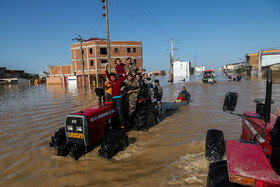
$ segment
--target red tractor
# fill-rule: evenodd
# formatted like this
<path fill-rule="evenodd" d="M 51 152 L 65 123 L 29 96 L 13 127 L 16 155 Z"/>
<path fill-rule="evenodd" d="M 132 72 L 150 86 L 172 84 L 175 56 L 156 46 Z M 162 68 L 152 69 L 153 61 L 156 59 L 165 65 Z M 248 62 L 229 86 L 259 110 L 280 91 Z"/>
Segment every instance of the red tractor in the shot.
<path fill-rule="evenodd" d="M 222 131 L 214 129 L 208 130 L 206 138 L 205 153 L 207 159 L 211 162 L 209 165 L 209 171 L 207 181 L 207 187 L 240 186 L 274 187 L 280 186 L 280 181 L 278 176 L 280 173 L 280 117 L 272 113 L 271 112 L 271 104 L 274 102 L 271 100 L 272 90 L 272 72 L 270 68 L 267 71 L 266 99 L 255 99 L 256 105 L 256 111 L 246 111 L 242 114 L 235 113 L 235 109 L 237 102 L 238 94 L 231 92 L 226 93 L 224 103 L 223 110 L 230 113 L 242 117 L 242 132 L 241 139 L 224 141 L 224 136 Z M 227 160 L 222 160 L 226 152 Z"/>
<path fill-rule="evenodd" d="M 157 123 L 161 114 L 161 102 L 153 99 L 154 103 L 149 96 L 138 100 L 137 108 L 135 109 L 134 114 L 130 123 L 131 125 L 124 129 L 119 129 L 119 121 L 115 111 L 115 106 L 113 102 L 105 102 L 105 97 L 104 82 L 103 85 L 103 89 L 97 87 L 95 91 L 99 99 L 99 104 L 71 114 L 66 116 L 63 127 L 56 131 L 54 136 L 51 137 L 50 147 L 57 149 L 57 156 L 67 156 L 68 154 L 77 161 L 81 156 L 90 151 L 97 145 L 101 144 L 99 151 L 100 156 L 106 158 L 110 159 L 119 151 L 125 149 L 125 147 L 129 145 L 128 137 L 125 132 L 130 129 L 145 131 Z M 101 97 L 103 97 L 103 101 L 102 103 Z"/>

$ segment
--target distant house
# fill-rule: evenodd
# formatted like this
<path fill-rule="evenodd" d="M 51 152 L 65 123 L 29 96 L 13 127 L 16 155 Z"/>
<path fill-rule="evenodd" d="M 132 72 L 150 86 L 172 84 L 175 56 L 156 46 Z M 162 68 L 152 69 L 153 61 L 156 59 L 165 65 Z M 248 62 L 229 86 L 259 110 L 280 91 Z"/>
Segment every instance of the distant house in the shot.
<path fill-rule="evenodd" d="M 164 70 L 161 70 L 157 71 L 152 71 L 152 74 L 155 76 L 159 76 L 166 75 L 165 71 Z"/>
<path fill-rule="evenodd" d="M 273 73 L 273 77 L 280 78 L 280 49 L 266 49 L 268 50 L 263 50 L 259 53 L 254 53 L 246 54 L 245 56 L 247 64 L 248 62 L 249 68 L 249 69 L 251 76 L 258 76 L 258 71 L 267 67 L 269 67 L 272 69 Z"/>
<path fill-rule="evenodd" d="M 7 67 L 0 67 L 0 78 L 23 78 L 25 73 L 24 70 L 9 70 L 5 68 Z"/>
<path fill-rule="evenodd" d="M 176 60 L 173 64 L 173 75 L 174 79 L 176 78 L 180 78 L 184 79 L 189 77 L 190 75 L 190 62 L 183 62 L 179 60 Z"/>

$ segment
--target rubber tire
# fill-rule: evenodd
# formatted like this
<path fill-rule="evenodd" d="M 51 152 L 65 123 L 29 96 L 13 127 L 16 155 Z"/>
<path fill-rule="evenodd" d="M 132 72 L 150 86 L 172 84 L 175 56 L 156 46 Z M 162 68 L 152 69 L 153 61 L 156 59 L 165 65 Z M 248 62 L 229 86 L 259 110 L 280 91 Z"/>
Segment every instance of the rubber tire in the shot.
<path fill-rule="evenodd" d="M 65 127 L 60 128 L 58 131 L 56 131 L 54 136 L 51 137 L 51 142 L 49 144 L 50 147 L 58 148 L 59 146 L 63 144 L 67 141 L 65 131 Z"/>
<path fill-rule="evenodd" d="M 156 124 L 155 112 L 155 109 L 153 105 L 154 104 L 142 104 L 144 105 L 140 105 L 135 114 L 135 116 L 133 122 L 133 130 L 142 131 L 149 131 L 147 130 Z"/>
<path fill-rule="evenodd" d="M 105 136 L 101 144 L 101 147 L 98 152 L 99 152 L 99 155 L 104 158 L 110 159 L 114 156 L 115 156 L 117 152 L 124 150 L 129 144 L 128 137 L 125 133 L 120 130 L 112 130 Z"/>
<path fill-rule="evenodd" d="M 211 129 L 207 131 L 206 141 L 205 148 L 205 155 L 208 161 L 214 161 L 221 160 L 223 157 L 225 153 L 225 144 L 223 132 L 219 130 L 215 129 Z"/>
<path fill-rule="evenodd" d="M 243 186 L 243 185 L 232 183 L 229 180 L 227 166 L 227 161 L 225 160 L 219 160 L 221 161 L 214 162 L 209 164 L 209 170 L 207 180 L 207 187 L 239 187 Z"/>

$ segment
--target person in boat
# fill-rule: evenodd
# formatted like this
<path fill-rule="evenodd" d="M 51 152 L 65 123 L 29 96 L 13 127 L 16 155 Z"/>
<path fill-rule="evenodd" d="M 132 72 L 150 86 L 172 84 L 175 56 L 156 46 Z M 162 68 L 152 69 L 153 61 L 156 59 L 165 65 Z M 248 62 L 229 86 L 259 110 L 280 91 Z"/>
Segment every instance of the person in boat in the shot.
<path fill-rule="evenodd" d="M 112 98 L 115 103 L 116 109 L 120 124 L 122 127 L 124 124 L 124 120 L 122 110 L 122 96 L 123 96 L 120 89 L 121 87 L 122 82 L 127 78 L 127 75 L 124 76 L 119 79 L 117 79 L 117 77 L 115 73 L 111 73 L 109 74 L 107 70 L 108 64 L 106 64 L 105 67 L 105 72 L 107 77 L 111 84 L 112 92 Z"/>
<path fill-rule="evenodd" d="M 155 85 L 155 95 L 158 101 L 160 101 L 162 98 L 163 90 L 159 83 L 159 80 L 156 80 L 154 81 Z"/>
<path fill-rule="evenodd" d="M 132 62 L 130 57 L 129 56 L 126 60 L 126 64 L 124 68 L 126 73 L 130 73 L 134 76 L 136 75 L 139 69 L 137 65 L 136 64 Z"/>
<path fill-rule="evenodd" d="M 182 96 L 187 100 L 185 101 L 189 101 L 191 97 L 190 93 L 186 90 L 186 87 L 183 87 L 181 93 L 180 91 L 179 95 L 182 94 Z"/>
<path fill-rule="evenodd" d="M 128 113 L 127 120 L 128 122 L 131 118 L 136 107 L 136 103 L 138 99 L 138 94 L 141 90 L 141 87 L 139 81 L 134 78 L 132 73 L 129 73 L 127 76 L 127 81 L 125 83 L 125 89 L 124 89 L 127 94 L 126 99 L 126 104 L 128 101 Z"/>
<path fill-rule="evenodd" d="M 116 67 L 115 65 L 115 70 L 119 78 L 123 77 L 123 75 L 124 77 L 126 73 L 124 68 L 125 66 L 126 65 L 122 63 L 120 59 L 121 58 L 117 58 L 116 60 L 115 58 Z"/>
<path fill-rule="evenodd" d="M 185 98 L 184 96 L 183 98 L 183 94 L 180 92 L 178 97 L 176 101 L 176 102 L 180 102 L 187 101 Z"/>

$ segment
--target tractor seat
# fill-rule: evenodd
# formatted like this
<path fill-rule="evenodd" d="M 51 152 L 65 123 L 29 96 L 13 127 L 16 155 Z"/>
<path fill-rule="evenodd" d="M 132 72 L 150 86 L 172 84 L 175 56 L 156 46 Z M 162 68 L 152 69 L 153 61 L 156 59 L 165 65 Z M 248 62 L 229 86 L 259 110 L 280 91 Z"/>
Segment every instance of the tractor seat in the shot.
<path fill-rule="evenodd" d="M 265 99 L 263 98 L 256 98 L 254 101 L 255 103 L 260 104 L 265 104 Z M 271 100 L 271 104 L 274 104 L 274 102 L 275 101 Z"/>

